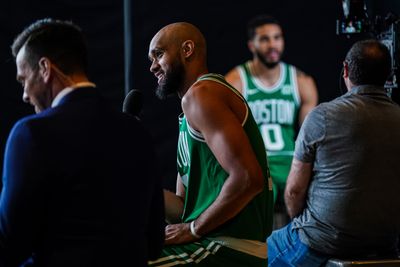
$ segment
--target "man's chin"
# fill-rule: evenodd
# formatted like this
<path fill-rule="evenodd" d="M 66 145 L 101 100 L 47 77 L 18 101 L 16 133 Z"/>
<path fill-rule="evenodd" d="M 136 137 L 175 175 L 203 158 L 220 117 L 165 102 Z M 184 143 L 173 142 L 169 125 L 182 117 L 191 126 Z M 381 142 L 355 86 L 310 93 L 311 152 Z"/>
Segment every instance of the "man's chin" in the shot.
<path fill-rule="evenodd" d="M 37 114 L 43 111 L 49 107 L 47 107 L 39 105 L 34 105 L 34 109 L 36 114 Z"/>
<path fill-rule="evenodd" d="M 156 91 L 156 95 L 159 99 L 164 100 L 168 98 L 177 94 L 177 90 L 178 86 L 176 85 L 172 85 L 163 83 L 158 85 Z"/>
<path fill-rule="evenodd" d="M 34 106 L 35 113 L 37 114 L 43 111 L 44 110 L 38 107 L 39 106 Z"/>
<path fill-rule="evenodd" d="M 278 65 L 280 61 L 275 61 L 271 62 L 263 62 L 265 66 L 266 67 L 270 69 L 274 68 Z"/>
<path fill-rule="evenodd" d="M 165 91 L 165 89 L 160 86 L 158 86 L 156 90 L 156 95 L 159 99 L 164 100 L 170 95 Z"/>

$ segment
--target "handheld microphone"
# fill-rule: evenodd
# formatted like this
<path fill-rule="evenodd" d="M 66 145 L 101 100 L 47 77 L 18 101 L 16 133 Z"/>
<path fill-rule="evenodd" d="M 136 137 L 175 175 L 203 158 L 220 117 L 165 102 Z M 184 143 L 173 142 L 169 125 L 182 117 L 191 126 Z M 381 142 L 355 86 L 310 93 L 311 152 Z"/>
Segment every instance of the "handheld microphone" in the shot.
<path fill-rule="evenodd" d="M 142 94 L 140 90 L 133 89 L 127 94 L 123 102 L 123 112 L 134 116 L 138 116 L 142 108 Z"/>

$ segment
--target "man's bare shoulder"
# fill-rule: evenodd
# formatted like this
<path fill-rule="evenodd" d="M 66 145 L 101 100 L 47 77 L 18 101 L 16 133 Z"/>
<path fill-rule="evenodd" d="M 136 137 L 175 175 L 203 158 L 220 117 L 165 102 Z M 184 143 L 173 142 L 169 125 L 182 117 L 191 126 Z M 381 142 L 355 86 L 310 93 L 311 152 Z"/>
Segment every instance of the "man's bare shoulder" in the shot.
<path fill-rule="evenodd" d="M 240 92 L 242 93 L 242 83 L 240 73 L 238 67 L 236 67 L 234 68 L 228 72 L 225 76 L 226 81 L 230 84 Z"/>
<path fill-rule="evenodd" d="M 227 87 L 217 82 L 208 80 L 204 80 L 197 82 L 191 86 L 182 99 L 182 109 L 187 119 L 193 128 L 200 131 L 209 123 L 217 118 L 222 110 L 229 106 L 230 95 Z"/>
<path fill-rule="evenodd" d="M 302 109 L 303 109 L 300 113 L 299 117 L 300 123 L 303 121 L 306 115 L 311 109 L 317 105 L 318 101 L 318 92 L 316 84 L 313 78 L 309 75 L 302 71 L 298 69 L 296 70 L 297 76 L 297 80 L 299 93 L 302 105 Z"/>
<path fill-rule="evenodd" d="M 193 109 L 197 106 L 207 104 L 207 102 L 212 101 L 208 104 L 210 104 L 215 101 L 215 98 L 218 97 L 218 90 L 212 90 L 216 87 L 223 86 L 218 83 L 213 81 L 208 80 L 196 81 L 190 88 L 189 88 L 185 94 L 182 99 L 182 108 L 185 110 Z"/>
<path fill-rule="evenodd" d="M 231 80 L 235 80 L 240 79 L 240 75 L 239 72 L 238 67 L 235 67 L 229 71 L 225 76 L 225 79 L 229 82 Z"/>
<path fill-rule="evenodd" d="M 300 86 L 304 84 L 305 85 L 315 84 L 314 79 L 309 75 L 303 71 L 298 68 L 296 68 L 296 74 L 298 83 Z"/>
<path fill-rule="evenodd" d="M 198 81 L 191 86 L 187 92 L 182 100 L 191 101 L 201 101 L 205 99 L 210 100 L 210 98 L 215 99 L 213 98 L 218 98 L 222 97 L 223 100 L 223 98 L 221 94 L 226 93 L 226 89 L 230 90 L 226 87 L 226 86 L 218 82 L 211 80 L 200 80 L 202 81 Z"/>

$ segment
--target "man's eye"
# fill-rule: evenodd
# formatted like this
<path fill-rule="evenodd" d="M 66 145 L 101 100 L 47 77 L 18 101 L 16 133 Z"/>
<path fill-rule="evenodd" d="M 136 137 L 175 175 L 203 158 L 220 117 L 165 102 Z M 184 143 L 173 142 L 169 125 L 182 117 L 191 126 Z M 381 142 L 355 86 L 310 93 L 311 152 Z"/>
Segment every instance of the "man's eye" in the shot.
<path fill-rule="evenodd" d="M 156 58 L 161 58 L 163 56 L 163 52 L 158 52 L 155 54 Z"/>

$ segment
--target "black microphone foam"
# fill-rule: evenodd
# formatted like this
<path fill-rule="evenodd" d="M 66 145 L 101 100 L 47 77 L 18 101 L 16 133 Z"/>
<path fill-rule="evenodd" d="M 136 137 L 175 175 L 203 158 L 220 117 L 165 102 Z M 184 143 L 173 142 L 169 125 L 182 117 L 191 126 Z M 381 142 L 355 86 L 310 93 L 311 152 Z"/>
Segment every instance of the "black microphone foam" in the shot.
<path fill-rule="evenodd" d="M 142 94 L 140 90 L 137 90 L 133 89 L 127 94 L 123 102 L 123 112 L 134 116 L 138 116 L 142 108 Z"/>

